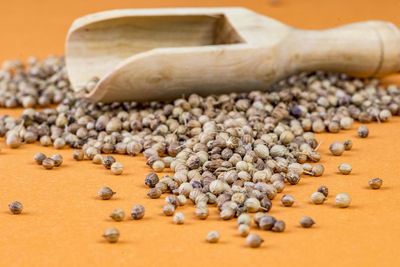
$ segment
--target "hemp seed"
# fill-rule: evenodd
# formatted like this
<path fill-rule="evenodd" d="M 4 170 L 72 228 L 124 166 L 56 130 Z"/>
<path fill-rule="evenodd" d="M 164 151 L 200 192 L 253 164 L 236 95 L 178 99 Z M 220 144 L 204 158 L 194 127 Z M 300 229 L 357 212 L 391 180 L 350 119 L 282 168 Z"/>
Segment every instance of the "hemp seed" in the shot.
<path fill-rule="evenodd" d="M 110 188 L 108 187 L 103 187 L 98 191 L 98 195 L 101 199 L 106 200 L 107 200 L 111 199 L 114 194 L 116 194 L 116 192 L 112 192 L 114 191 Z"/>
<path fill-rule="evenodd" d="M 103 237 L 110 243 L 116 243 L 119 239 L 120 235 L 119 231 L 115 228 L 109 228 L 104 232 Z"/>
<path fill-rule="evenodd" d="M 11 212 L 11 213 L 16 214 L 21 214 L 23 209 L 23 205 L 19 202 L 17 201 L 15 201 L 9 204 L 9 208 Z"/>
<path fill-rule="evenodd" d="M 134 206 L 131 210 L 131 217 L 135 220 L 139 220 L 143 218 L 145 214 L 145 208 L 141 205 L 138 205 Z"/>
<path fill-rule="evenodd" d="M 306 216 L 305 216 L 301 218 L 300 221 L 300 225 L 304 228 L 308 228 L 312 227 L 315 223 L 310 217 Z"/>
<path fill-rule="evenodd" d="M 256 248 L 260 247 L 260 246 L 264 241 L 259 235 L 255 234 L 251 234 L 247 236 L 246 241 L 247 245 L 252 248 Z"/>
<path fill-rule="evenodd" d="M 383 183 L 382 179 L 378 178 L 374 178 L 374 179 L 369 180 L 369 186 L 373 189 L 380 189 L 382 185 L 382 181 Z"/>

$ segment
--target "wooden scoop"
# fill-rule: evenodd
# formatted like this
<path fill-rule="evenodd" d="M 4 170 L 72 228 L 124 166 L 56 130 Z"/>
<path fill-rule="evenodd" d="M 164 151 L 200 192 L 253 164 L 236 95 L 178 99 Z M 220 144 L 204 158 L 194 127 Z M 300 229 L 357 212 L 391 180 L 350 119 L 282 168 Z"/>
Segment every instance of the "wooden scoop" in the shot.
<path fill-rule="evenodd" d="M 202 95 L 249 91 L 263 89 L 280 79 L 297 72 L 319 70 L 342 72 L 361 77 L 378 76 L 400 71 L 400 33 L 398 28 L 391 23 L 379 21 L 372 21 L 357 23 L 322 31 L 310 31 L 295 29 L 270 18 L 261 15 L 244 8 L 179 8 L 175 9 L 135 9 L 107 11 L 85 16 L 76 20 L 70 28 L 66 42 L 66 63 L 71 83 L 75 89 L 82 87 L 94 76 L 101 79 L 92 91 L 83 97 L 100 102 L 164 100 L 171 99 L 194 93 Z"/>

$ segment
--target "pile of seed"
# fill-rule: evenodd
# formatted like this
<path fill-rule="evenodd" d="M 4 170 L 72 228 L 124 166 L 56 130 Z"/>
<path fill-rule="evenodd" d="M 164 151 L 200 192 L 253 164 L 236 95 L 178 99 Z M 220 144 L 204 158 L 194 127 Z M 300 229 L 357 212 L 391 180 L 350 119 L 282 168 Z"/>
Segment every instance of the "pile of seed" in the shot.
<path fill-rule="evenodd" d="M 117 153 L 133 156 L 143 153 L 149 165 L 158 173 L 169 167 L 175 174 L 159 178 L 156 173 L 146 177 L 146 184 L 151 188 L 147 196 L 158 199 L 163 193 L 171 193 L 162 211 L 167 215 L 173 215 L 177 206 L 184 204 L 187 197 L 196 204 L 196 216 L 204 220 L 208 215 L 208 204 L 217 204 L 222 219 L 231 219 L 247 212 L 268 211 L 271 207 L 271 200 L 284 190 L 286 184 L 294 185 L 299 182 L 303 173 L 320 177 L 325 170 L 321 164 L 311 165 L 322 159 L 314 133 L 327 132 L 335 133 L 352 128 L 354 119 L 363 123 L 388 121 L 392 115 L 399 115 L 400 89 L 393 85 L 383 88 L 376 79 L 363 81 L 340 74 L 317 72 L 295 75 L 274 85 L 266 92 L 235 93 L 204 97 L 194 94 L 169 102 L 150 102 L 146 103 L 126 102 L 106 104 L 102 103 L 93 103 L 77 98 L 70 87 L 63 58 L 50 57 L 41 62 L 32 57 L 26 67 L 19 61 L 8 61 L 0 72 L 0 106 L 15 107 L 20 105 L 27 107 L 20 118 L 15 119 L 9 116 L 0 116 L 0 136 L 6 136 L 7 144 L 15 149 L 24 143 L 39 141 L 44 146 L 53 146 L 59 150 L 67 146 L 82 150 L 74 153 L 74 159 L 81 160 L 86 157 L 99 164 L 106 158 L 95 155 Z M 339 155 L 352 145 L 350 139 L 331 147 L 332 154 Z M 90 91 L 97 82 L 93 78 L 83 90 Z M 324 200 L 320 193 L 313 196 L 313 201 L 321 204 Z M 368 137 L 368 128 L 359 128 L 360 137 Z M 294 201 L 287 196 L 281 201 L 292 205 Z M 174 219 L 176 223 L 185 221 L 180 215 Z M 122 166 L 115 166 L 115 173 L 122 172 Z M 35 111 L 34 106 L 46 107 Z M 55 107 L 48 107 L 54 103 L 60 103 Z"/>

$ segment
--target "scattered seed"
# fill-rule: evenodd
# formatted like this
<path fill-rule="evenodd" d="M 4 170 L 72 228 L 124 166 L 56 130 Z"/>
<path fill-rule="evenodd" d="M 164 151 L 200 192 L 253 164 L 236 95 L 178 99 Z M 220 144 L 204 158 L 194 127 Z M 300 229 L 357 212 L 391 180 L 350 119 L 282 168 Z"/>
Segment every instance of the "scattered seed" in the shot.
<path fill-rule="evenodd" d="M 131 215 L 134 220 L 139 220 L 143 218 L 145 214 L 145 208 L 141 205 L 138 205 L 134 206 L 131 210 Z"/>
<path fill-rule="evenodd" d="M 383 183 L 382 179 L 378 178 L 374 178 L 374 179 L 369 180 L 369 186 L 373 189 L 380 189 L 382 185 L 382 181 Z"/>
<path fill-rule="evenodd" d="M 349 195 L 345 193 L 341 193 L 336 196 L 336 205 L 340 208 L 346 208 L 350 205 L 351 201 L 351 199 Z"/>
<path fill-rule="evenodd" d="M 38 154 L 37 152 L 34 156 L 34 160 L 35 160 L 37 164 L 42 165 L 43 160 L 47 158 L 46 155 L 40 152 Z"/>
<path fill-rule="evenodd" d="M 360 126 L 358 129 L 358 133 L 359 137 L 364 138 L 368 137 L 369 133 L 369 129 L 365 126 Z"/>
<path fill-rule="evenodd" d="M 246 241 L 247 245 L 252 248 L 258 248 L 264 241 L 259 235 L 255 234 L 251 234 L 247 236 Z"/>
<path fill-rule="evenodd" d="M 245 224 L 240 224 L 238 227 L 238 231 L 240 236 L 245 237 L 247 237 L 250 231 L 250 229 L 249 225 Z"/>
<path fill-rule="evenodd" d="M 92 162 L 95 164 L 102 164 L 103 158 L 100 154 L 97 154 L 93 157 Z"/>
<path fill-rule="evenodd" d="M 125 217 L 125 212 L 122 210 L 120 209 L 116 209 L 114 210 L 110 213 L 110 217 L 115 221 L 123 221 Z"/>
<path fill-rule="evenodd" d="M 342 163 L 344 164 L 340 164 L 338 167 L 339 172 L 342 174 L 347 175 L 351 173 L 352 169 L 351 165 L 347 163 Z"/>
<path fill-rule="evenodd" d="M 339 142 L 334 142 L 334 144 L 333 142 L 329 148 L 330 151 L 333 155 L 338 156 L 342 155 L 345 149 L 343 144 Z"/>
<path fill-rule="evenodd" d="M 183 213 L 177 212 L 179 213 L 175 213 L 173 219 L 174 223 L 177 224 L 184 224 L 185 220 L 185 217 Z"/>
<path fill-rule="evenodd" d="M 123 169 L 123 164 L 120 162 L 114 162 L 111 166 L 111 170 L 113 174 L 118 175 L 122 174 L 124 167 Z"/>
<path fill-rule="evenodd" d="M 282 196 L 281 200 L 282 204 L 286 207 L 290 207 L 294 204 L 295 200 L 294 199 L 291 195 L 286 195 L 286 194 Z"/>
<path fill-rule="evenodd" d="M 311 196 L 311 200 L 313 203 L 318 205 L 319 204 L 323 204 L 326 199 L 325 195 L 323 193 L 319 192 L 314 192 Z"/>
<path fill-rule="evenodd" d="M 346 139 L 345 141 L 344 139 L 343 145 L 345 150 L 351 150 L 353 145 L 353 143 L 350 139 Z"/>
<path fill-rule="evenodd" d="M 313 218 L 307 217 L 309 216 L 305 216 L 301 218 L 300 221 L 300 225 L 304 228 L 308 228 L 312 227 L 315 223 L 312 219 Z"/>
<path fill-rule="evenodd" d="M 57 167 L 59 167 L 63 162 L 63 157 L 59 154 L 55 154 L 51 156 L 51 158 L 54 162 L 54 166 Z"/>
<path fill-rule="evenodd" d="M 107 200 L 111 199 L 114 194 L 116 194 L 116 192 L 112 192 L 114 191 L 110 188 L 108 187 L 103 187 L 98 191 L 98 195 L 101 199 L 106 200 Z"/>
<path fill-rule="evenodd" d="M 11 213 L 16 214 L 21 214 L 23 209 L 23 205 L 19 202 L 17 201 L 15 201 L 9 204 L 9 208 L 11 212 Z"/>
<path fill-rule="evenodd" d="M 326 197 L 328 196 L 329 192 L 328 188 L 325 186 L 320 186 L 317 191 L 321 193 Z"/>
<path fill-rule="evenodd" d="M 274 225 L 271 230 L 274 232 L 282 232 L 284 231 L 286 226 L 285 222 L 281 220 L 277 220 L 274 224 Z"/>
<path fill-rule="evenodd" d="M 119 239 L 120 235 L 119 231 L 115 228 L 109 228 L 104 232 L 103 237 L 110 243 L 116 243 Z"/>
<path fill-rule="evenodd" d="M 54 160 L 50 158 L 47 158 L 42 161 L 42 166 L 46 169 L 54 169 L 52 168 L 56 165 L 55 164 Z"/>
<path fill-rule="evenodd" d="M 84 159 L 84 155 L 83 151 L 77 150 L 73 152 L 73 159 L 74 159 L 78 161 L 82 161 Z"/>
<path fill-rule="evenodd" d="M 216 231 L 213 231 L 209 232 L 206 238 L 206 241 L 209 243 L 216 243 L 218 242 L 220 238 L 220 234 Z"/>
<path fill-rule="evenodd" d="M 104 157 L 103 156 L 102 162 L 103 166 L 107 169 L 111 169 L 112 163 L 113 165 L 116 161 L 114 157 L 109 155 L 108 155 Z"/>

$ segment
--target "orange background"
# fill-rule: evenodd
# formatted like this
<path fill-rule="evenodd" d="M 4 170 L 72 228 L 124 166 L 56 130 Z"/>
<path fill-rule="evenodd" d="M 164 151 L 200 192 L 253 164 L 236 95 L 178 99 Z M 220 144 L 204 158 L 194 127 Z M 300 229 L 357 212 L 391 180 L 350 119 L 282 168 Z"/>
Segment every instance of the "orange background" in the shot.
<path fill-rule="evenodd" d="M 389 123 L 370 125 L 370 137 L 362 140 L 356 136 L 357 124 L 352 130 L 334 134 L 319 134 L 318 139 L 323 142 L 320 149 L 326 170 L 324 177 L 314 178 L 305 176 L 297 186 L 286 186 L 284 193 L 293 195 L 298 202 L 293 208 L 283 208 L 280 203 L 280 194 L 274 201 L 270 214 L 286 222 L 287 228 L 284 233 L 263 232 L 252 228 L 252 232 L 258 233 L 266 240 L 260 249 L 250 249 L 245 246 L 245 240 L 237 235 L 236 221 L 223 222 L 219 218 L 216 208 L 211 208 L 211 216 L 205 221 L 199 221 L 194 216 L 194 209 L 191 203 L 178 209 L 187 217 L 185 225 L 173 225 L 171 217 L 162 216 L 161 210 L 164 200 L 151 200 L 146 197 L 147 189 L 144 185 L 144 177 L 150 170 L 146 165 L 143 157 L 115 156 L 126 167 L 122 176 L 114 176 L 101 166 L 95 165 L 88 161 L 76 162 L 72 159 L 72 149 L 58 151 L 65 157 L 62 167 L 47 171 L 33 162 L 32 156 L 40 151 L 50 155 L 57 150 L 36 145 L 25 145 L 15 150 L 7 148 L 2 140 L 3 149 L 0 154 L 0 266 L 76 266 L 85 265 L 108 266 L 165 266 L 226 266 L 230 265 L 247 266 L 275 265 L 290 266 L 400 266 L 400 216 L 399 207 L 400 201 L 399 154 L 400 118 L 395 118 Z M 179 0 L 161 1 L 102 1 L 98 0 L 72 1 L 1 1 L 0 11 L 0 60 L 16 58 L 24 59 L 31 55 L 42 57 L 52 54 L 63 54 L 65 35 L 73 19 L 88 13 L 109 9 L 125 8 L 201 6 L 244 6 L 297 27 L 313 29 L 319 29 L 362 20 L 377 19 L 391 21 L 400 26 L 400 0 L 338 0 L 334 1 L 312 0 L 282 0 L 277 5 L 267 0 L 225 1 L 183 1 Z M 107 217 L 113 208 L 122 208 L 129 215 L 131 207 L 140 203 L 146 207 L 146 217 L 139 221 L 127 220 L 117 223 Z M 334 141 L 343 141 L 346 137 L 353 140 L 354 148 L 339 158 L 328 154 L 329 144 Z M 330 195 L 326 204 L 318 206 L 311 204 L 309 197 L 321 184 L 329 187 Z M 120 243 L 108 245 L 100 235 L 109 227 L 117 227 L 121 233 Z M 349 209 L 339 209 L 334 206 L 334 196 L 341 192 L 347 192 L 354 199 Z M 110 202 L 96 199 L 97 190 L 103 186 L 108 186 L 118 193 Z M 24 213 L 18 216 L 10 215 L 7 204 L 17 199 L 24 204 Z M 311 216 L 316 222 L 316 226 L 308 230 L 298 227 L 299 218 L 305 215 Z M 209 230 L 218 230 L 222 236 L 219 244 L 207 244 L 204 240 Z M 382 190 L 369 190 L 367 180 L 379 176 L 385 181 Z M 347 177 L 337 174 L 337 166 L 344 162 L 351 163 L 354 172 Z M 0 113 L 16 116 L 21 113 L 21 109 L 0 109 Z"/>

